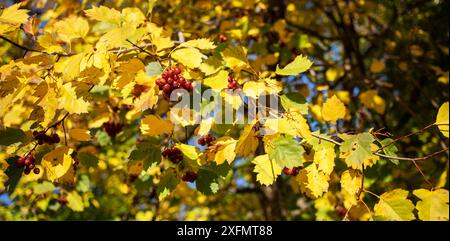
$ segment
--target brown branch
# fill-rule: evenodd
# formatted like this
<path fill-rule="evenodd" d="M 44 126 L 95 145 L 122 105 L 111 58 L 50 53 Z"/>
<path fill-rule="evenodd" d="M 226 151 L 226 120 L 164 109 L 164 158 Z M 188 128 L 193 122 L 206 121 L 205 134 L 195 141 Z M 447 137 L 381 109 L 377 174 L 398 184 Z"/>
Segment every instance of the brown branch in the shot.
<path fill-rule="evenodd" d="M 67 57 L 70 56 L 74 55 L 76 53 L 67 53 L 69 54 L 63 53 L 48 53 L 40 50 L 28 48 L 28 47 L 21 45 L 11 40 L 4 36 L 0 35 L 0 38 L 8 42 L 14 46 L 24 50 L 27 52 L 36 52 L 50 55 L 63 56 Z"/>
<path fill-rule="evenodd" d="M 391 156 L 383 154 L 378 152 L 378 150 L 371 153 L 373 154 L 380 157 L 391 159 L 401 160 L 410 161 L 420 161 L 425 160 L 440 154 L 444 152 L 449 150 L 449 148 L 445 148 L 445 149 L 439 151 L 423 157 L 409 158 L 411 157 L 403 157 Z M 330 142 L 336 145 L 340 146 L 343 144 L 339 142 L 329 138 L 325 137 L 312 133 L 312 137 L 313 136 L 319 139 Z"/>
<path fill-rule="evenodd" d="M 151 53 L 144 49 L 143 47 L 139 46 L 127 39 L 126 41 L 131 44 L 132 44 L 134 48 L 141 50 L 141 51 L 146 53 L 151 56 L 155 55 Z M 153 44 L 149 45 L 150 46 Z"/>

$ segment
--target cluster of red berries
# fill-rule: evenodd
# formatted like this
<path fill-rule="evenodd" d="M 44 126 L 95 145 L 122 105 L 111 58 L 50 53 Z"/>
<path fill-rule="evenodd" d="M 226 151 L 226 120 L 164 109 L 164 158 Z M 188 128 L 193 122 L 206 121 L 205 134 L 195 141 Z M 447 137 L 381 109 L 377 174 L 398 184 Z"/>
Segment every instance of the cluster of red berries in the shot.
<path fill-rule="evenodd" d="M 169 98 L 173 90 L 181 88 L 191 92 L 193 89 L 191 82 L 190 82 L 180 75 L 182 71 L 182 68 L 177 66 L 172 69 L 167 70 L 162 74 L 162 78 L 160 78 L 156 80 L 156 84 L 159 88 L 161 90 L 164 92 L 164 97 Z"/>
<path fill-rule="evenodd" d="M 218 40 L 223 43 L 226 42 L 227 42 L 227 37 L 225 35 L 221 34 L 218 35 Z"/>
<path fill-rule="evenodd" d="M 175 147 L 171 147 L 173 148 L 169 148 L 165 149 L 162 153 L 162 156 L 167 158 L 172 162 L 176 164 L 183 160 L 183 155 L 180 149 L 179 149 Z"/>
<path fill-rule="evenodd" d="M 239 88 L 238 82 L 236 81 L 232 75 L 229 75 L 228 78 L 228 89 L 237 90 L 235 89 Z"/>
<path fill-rule="evenodd" d="M 150 89 L 149 87 L 145 85 L 135 84 L 134 87 L 131 92 L 132 95 L 137 98 L 144 92 L 148 91 Z"/>
<path fill-rule="evenodd" d="M 24 173 L 26 175 L 28 175 L 31 171 L 32 170 L 36 175 L 40 173 L 40 169 L 37 167 L 35 165 L 36 160 L 34 156 L 31 153 L 23 157 L 18 158 L 16 161 L 16 165 L 20 168 L 25 166 Z"/>
<path fill-rule="evenodd" d="M 63 205 L 63 206 L 67 204 L 68 202 L 67 197 L 64 195 L 60 195 L 57 200 L 59 204 Z"/>
<path fill-rule="evenodd" d="M 60 142 L 60 140 L 59 136 L 55 133 L 51 135 L 49 135 L 45 134 L 45 131 L 33 131 L 33 135 L 35 140 L 37 140 L 39 145 L 41 145 L 45 143 L 51 144 L 55 144 Z"/>
<path fill-rule="evenodd" d="M 198 144 L 203 146 L 205 145 L 210 146 L 212 142 L 216 140 L 216 137 L 212 136 L 214 135 L 208 134 L 204 136 L 202 136 L 197 140 Z"/>
<path fill-rule="evenodd" d="M 123 123 L 119 121 L 117 121 L 110 119 L 109 121 L 104 123 L 103 126 L 104 129 L 107 134 L 111 137 L 115 137 L 116 135 L 122 131 L 123 127 Z"/>
<path fill-rule="evenodd" d="M 191 182 L 191 183 L 195 181 L 198 177 L 197 173 L 191 171 L 187 171 L 182 177 L 182 180 L 186 182 Z"/>
<path fill-rule="evenodd" d="M 302 168 L 303 167 L 296 167 L 290 168 L 284 167 L 283 169 L 283 173 L 286 175 L 290 175 L 294 176 L 298 175 L 298 174 Z"/>

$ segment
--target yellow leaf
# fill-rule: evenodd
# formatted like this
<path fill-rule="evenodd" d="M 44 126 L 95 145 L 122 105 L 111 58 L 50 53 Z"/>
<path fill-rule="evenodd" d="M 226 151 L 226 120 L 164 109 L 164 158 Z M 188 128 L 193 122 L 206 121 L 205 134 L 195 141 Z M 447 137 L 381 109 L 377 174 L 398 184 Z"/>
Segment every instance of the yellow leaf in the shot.
<path fill-rule="evenodd" d="M 184 48 L 178 49 L 173 52 L 172 51 L 171 57 L 180 63 L 187 67 L 192 69 L 200 67 L 203 58 L 206 58 L 198 49 L 190 47 L 186 48 Z"/>
<path fill-rule="evenodd" d="M 93 8 L 88 10 L 85 10 L 86 16 L 94 20 L 96 20 L 102 22 L 106 22 L 113 23 L 117 25 L 119 25 L 121 16 L 120 12 L 114 9 L 112 9 L 102 6 L 99 7 L 93 6 Z"/>
<path fill-rule="evenodd" d="M 258 132 L 255 132 L 253 126 L 254 128 L 254 122 L 253 124 L 247 125 L 240 136 L 236 146 L 236 154 L 242 156 L 248 156 L 254 153 L 257 148 L 259 143 L 258 138 Z"/>
<path fill-rule="evenodd" d="M 326 74 L 325 72 L 326 78 L 327 80 L 332 82 L 336 80 L 338 78 L 342 76 L 342 69 L 336 68 L 329 68 L 328 70 L 327 68 Z"/>
<path fill-rule="evenodd" d="M 445 102 L 445 103 L 440 106 L 442 107 L 440 107 L 437 115 L 435 124 L 436 124 L 441 132 L 444 136 L 449 137 L 449 102 Z"/>
<path fill-rule="evenodd" d="M 257 173 L 256 178 L 262 185 L 266 185 L 267 186 L 272 184 L 281 173 L 282 169 L 276 162 L 270 160 L 268 154 L 264 154 L 266 155 L 260 155 L 254 158 L 252 162 L 255 166 L 253 172 Z"/>
<path fill-rule="evenodd" d="M 84 38 L 87 34 L 89 31 L 89 26 L 88 22 L 84 18 L 75 16 L 71 16 L 69 17 L 56 23 L 55 24 L 55 30 L 58 34 L 61 39 L 66 42 L 69 43 L 74 39 L 79 38 Z"/>
<path fill-rule="evenodd" d="M 344 190 L 351 195 L 355 196 L 358 193 L 361 186 L 362 175 L 361 174 L 358 170 L 350 169 L 349 169 L 342 173 L 340 182 L 341 186 L 341 189 Z"/>
<path fill-rule="evenodd" d="M 214 90 L 219 92 L 220 91 L 223 89 L 227 88 L 228 83 L 227 78 L 228 80 L 228 72 L 224 70 L 222 70 L 208 77 L 203 80 L 203 84 L 210 87 Z"/>
<path fill-rule="evenodd" d="M 300 113 L 296 111 L 291 111 L 289 108 L 284 114 L 283 118 L 287 120 L 287 124 L 289 125 L 291 130 L 295 131 L 296 134 L 294 136 L 306 139 L 310 139 L 311 137 L 311 133 L 310 128 L 306 120 Z"/>
<path fill-rule="evenodd" d="M 29 16 L 27 15 L 28 10 L 24 9 L 19 9 L 19 8 L 21 4 L 19 3 L 6 8 L 1 11 L 0 18 L 0 34 L 2 34 L 16 30 L 20 25 L 26 22 Z"/>
<path fill-rule="evenodd" d="M 60 87 L 60 93 L 61 97 L 58 99 L 59 103 L 58 108 L 60 109 L 64 109 L 70 113 L 80 114 L 81 113 L 86 113 L 88 112 L 89 102 L 84 101 L 83 98 L 77 98 L 74 88 L 72 88 L 71 83 L 68 83 Z"/>
<path fill-rule="evenodd" d="M 322 116 L 325 121 L 329 121 L 334 124 L 336 124 L 336 121 L 345 117 L 346 109 L 344 104 L 338 99 L 336 95 L 331 96 L 333 97 L 327 99 L 327 101 L 323 104 L 322 111 Z"/>
<path fill-rule="evenodd" d="M 214 118 L 210 118 L 206 119 L 202 119 L 202 120 L 199 127 L 197 135 L 203 136 L 208 134 L 210 130 L 214 120 Z"/>
<path fill-rule="evenodd" d="M 43 157 L 42 161 L 42 165 L 45 171 L 45 174 L 49 181 L 54 181 L 62 177 L 69 171 L 73 164 L 73 160 L 70 155 L 74 151 L 67 147 L 61 146 L 48 153 Z"/>
<path fill-rule="evenodd" d="M 439 189 L 431 191 L 424 189 L 413 190 L 414 195 L 421 199 L 421 200 L 417 202 L 416 207 L 418 211 L 419 218 L 424 221 L 449 221 L 449 194 L 448 190 L 443 189 Z"/>
<path fill-rule="evenodd" d="M 312 164 L 307 167 L 301 170 L 299 174 L 297 175 L 296 179 L 300 185 L 301 191 L 307 195 L 312 198 L 317 198 L 321 196 L 328 191 L 329 185 L 328 180 L 329 182 L 330 176 L 318 170 L 315 164 Z"/>
<path fill-rule="evenodd" d="M 265 130 L 264 134 L 267 135 L 272 135 L 278 133 L 287 134 L 291 136 L 296 136 L 297 132 L 292 128 L 291 129 L 290 123 L 287 119 L 283 118 L 269 118 L 265 120 L 264 125 Z"/>
<path fill-rule="evenodd" d="M 369 90 L 360 94 L 359 98 L 363 105 L 369 108 L 374 110 L 380 114 L 384 114 L 386 105 L 383 98 L 379 96 L 377 91 L 375 90 Z"/>
<path fill-rule="evenodd" d="M 216 48 L 216 46 L 211 40 L 204 38 L 199 38 L 201 39 L 189 40 L 191 41 L 183 42 L 184 43 L 180 44 L 180 47 L 192 47 L 197 48 L 201 50 L 211 50 L 215 48 Z"/>
<path fill-rule="evenodd" d="M 80 212 L 84 210 L 84 205 L 82 197 L 75 191 L 71 191 L 73 192 L 68 193 L 67 198 L 67 207 L 68 207 L 74 211 L 76 212 Z"/>
<path fill-rule="evenodd" d="M 258 81 L 249 81 L 245 83 L 243 87 L 243 92 L 244 92 L 246 96 L 252 97 L 256 99 L 259 95 L 264 94 L 269 94 L 268 90 L 267 90 L 264 82 Z"/>
<path fill-rule="evenodd" d="M 313 63 L 305 56 L 299 55 L 290 63 L 283 68 L 281 70 L 277 64 L 276 69 L 276 74 L 281 75 L 296 75 L 302 73 L 306 71 L 311 67 Z"/>
<path fill-rule="evenodd" d="M 158 52 L 165 49 L 170 48 L 174 46 L 174 42 L 169 38 L 171 37 L 165 37 L 158 35 L 151 34 L 152 38 L 151 41 L 156 47 Z"/>
<path fill-rule="evenodd" d="M 63 74 L 63 78 L 67 81 L 70 81 L 74 79 L 79 76 L 81 70 L 80 69 L 80 64 L 84 56 L 85 56 L 84 53 L 80 53 L 66 58 L 56 63 L 55 62 L 54 68 L 56 72 L 61 73 Z"/>
<path fill-rule="evenodd" d="M 220 70 L 220 69 L 222 66 L 222 62 L 217 58 L 213 56 L 212 56 L 207 59 L 203 61 L 199 68 L 206 76 L 208 76 L 215 73 Z"/>
<path fill-rule="evenodd" d="M 173 125 L 170 121 L 161 119 L 161 117 L 154 115 L 147 115 L 149 116 L 145 116 L 145 118 L 141 120 L 140 127 L 141 132 L 145 135 L 154 136 L 164 134 L 170 134 L 173 130 Z"/>
<path fill-rule="evenodd" d="M 315 150 L 314 155 L 314 163 L 316 163 L 319 170 L 322 171 L 326 174 L 330 175 L 334 168 L 335 164 L 335 160 L 336 154 L 333 146 L 328 147 L 320 148 L 319 150 Z"/>
<path fill-rule="evenodd" d="M 243 69 L 245 69 L 249 67 L 246 50 L 242 47 L 234 46 L 230 45 L 220 53 L 224 61 L 226 66 L 236 71 Z"/>
<path fill-rule="evenodd" d="M 380 60 L 375 59 L 372 63 L 370 67 L 370 71 L 374 73 L 378 73 L 382 72 L 385 68 L 385 63 Z"/>
<path fill-rule="evenodd" d="M 44 52 L 51 53 L 60 53 L 64 52 L 64 50 L 62 46 L 61 47 L 57 41 L 56 34 L 57 33 L 52 34 L 52 33 L 45 32 L 44 34 L 38 37 L 38 44 L 42 47 Z"/>
<path fill-rule="evenodd" d="M 209 147 L 207 151 L 207 153 L 208 159 L 213 160 L 219 165 L 225 162 L 226 160 L 230 165 L 234 160 L 236 155 L 235 150 L 237 141 L 231 137 L 227 136 L 222 136 L 224 137 L 219 138 L 214 145 Z"/>
<path fill-rule="evenodd" d="M 90 132 L 88 130 L 84 129 L 71 129 L 69 132 L 69 136 L 73 139 L 79 141 L 89 141 L 91 139 Z"/>
<path fill-rule="evenodd" d="M 378 203 L 374 206 L 375 216 L 381 216 L 383 219 L 391 221 L 407 221 L 414 220 L 415 218 L 413 211 L 415 207 L 411 200 L 407 200 L 408 191 L 400 189 L 395 189 L 395 190 L 382 194 Z"/>

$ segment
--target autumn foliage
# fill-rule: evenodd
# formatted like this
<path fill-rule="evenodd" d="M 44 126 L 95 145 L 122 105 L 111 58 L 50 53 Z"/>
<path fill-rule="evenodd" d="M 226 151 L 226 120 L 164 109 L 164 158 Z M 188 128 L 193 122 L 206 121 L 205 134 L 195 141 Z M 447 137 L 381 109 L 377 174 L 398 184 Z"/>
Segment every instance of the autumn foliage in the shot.
<path fill-rule="evenodd" d="M 359 220 L 449 220 L 448 170 L 449 120 L 448 1 L 303 0 L 149 1 L 140 0 L 100 1 L 27 0 L 14 4 L 12 0 L 0 2 L 0 211 L 0 220 Z"/>

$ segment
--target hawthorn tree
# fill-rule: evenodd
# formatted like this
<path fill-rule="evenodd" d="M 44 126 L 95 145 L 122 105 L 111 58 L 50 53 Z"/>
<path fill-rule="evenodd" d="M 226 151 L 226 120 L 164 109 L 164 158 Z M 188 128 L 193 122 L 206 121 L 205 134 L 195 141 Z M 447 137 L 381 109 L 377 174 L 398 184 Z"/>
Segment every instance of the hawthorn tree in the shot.
<path fill-rule="evenodd" d="M 448 1 L 406 0 L 393 1 L 357 0 L 292 1 L 286 0 L 211 1 L 207 0 L 146 1 L 140 0 L 102 1 L 25 0 L 19 3 L 4 0 L 0 6 L 0 189 L 0 220 L 363 220 L 449 220 L 448 167 L 449 104 L 448 99 Z"/>

